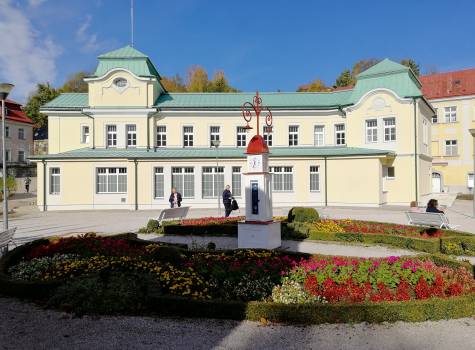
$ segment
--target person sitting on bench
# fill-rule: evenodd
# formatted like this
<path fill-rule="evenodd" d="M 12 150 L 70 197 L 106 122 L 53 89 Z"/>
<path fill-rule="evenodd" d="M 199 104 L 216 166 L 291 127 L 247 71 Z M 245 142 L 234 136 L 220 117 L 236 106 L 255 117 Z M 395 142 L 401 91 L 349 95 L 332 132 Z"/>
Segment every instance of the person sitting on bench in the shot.
<path fill-rule="evenodd" d="M 444 211 L 438 209 L 438 201 L 435 199 L 430 199 L 427 205 L 426 212 L 435 213 L 444 213 Z"/>

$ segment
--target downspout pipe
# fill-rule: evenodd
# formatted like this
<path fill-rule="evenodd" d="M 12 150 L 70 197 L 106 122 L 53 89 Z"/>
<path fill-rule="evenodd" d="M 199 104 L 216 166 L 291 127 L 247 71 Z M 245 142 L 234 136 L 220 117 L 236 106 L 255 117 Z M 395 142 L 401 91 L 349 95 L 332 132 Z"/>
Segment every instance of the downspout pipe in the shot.
<path fill-rule="evenodd" d="M 417 119 L 417 98 L 413 98 L 414 114 L 414 155 L 415 161 L 414 159 L 415 180 L 415 200 L 417 204 L 418 202 L 419 195 L 418 192 L 418 140 Z"/>
<path fill-rule="evenodd" d="M 327 188 L 328 190 L 327 184 L 328 180 L 327 171 L 327 158 L 325 155 L 324 159 L 325 175 L 325 207 L 329 206 L 328 205 L 328 193 Z"/>
<path fill-rule="evenodd" d="M 136 159 L 134 159 L 134 168 L 135 172 L 134 181 L 135 188 L 134 192 L 135 198 L 134 203 L 135 201 L 135 211 L 139 210 L 138 209 L 138 160 Z"/>
<path fill-rule="evenodd" d="M 47 187 L 46 189 L 47 181 L 46 161 L 43 158 L 42 162 L 43 166 L 43 211 L 47 211 Z"/>

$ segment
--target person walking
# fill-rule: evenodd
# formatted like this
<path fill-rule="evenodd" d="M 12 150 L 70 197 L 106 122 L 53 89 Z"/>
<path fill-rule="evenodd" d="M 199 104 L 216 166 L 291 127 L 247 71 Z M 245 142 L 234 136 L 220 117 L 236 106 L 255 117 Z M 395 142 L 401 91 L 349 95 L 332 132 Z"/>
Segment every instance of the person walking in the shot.
<path fill-rule="evenodd" d="M 229 217 L 229 216 L 232 211 L 232 198 L 233 200 L 232 194 L 230 190 L 230 186 L 228 185 L 227 185 L 224 190 L 222 196 L 224 206 L 225 210 L 225 217 Z"/>
<path fill-rule="evenodd" d="M 26 177 L 25 181 L 25 185 L 26 193 L 29 193 L 29 191 L 31 180 L 29 177 Z"/>
<path fill-rule="evenodd" d="M 177 192 L 176 188 L 174 186 L 172 189 L 172 192 L 169 198 L 170 206 L 172 208 L 181 207 L 182 197 L 181 193 Z"/>

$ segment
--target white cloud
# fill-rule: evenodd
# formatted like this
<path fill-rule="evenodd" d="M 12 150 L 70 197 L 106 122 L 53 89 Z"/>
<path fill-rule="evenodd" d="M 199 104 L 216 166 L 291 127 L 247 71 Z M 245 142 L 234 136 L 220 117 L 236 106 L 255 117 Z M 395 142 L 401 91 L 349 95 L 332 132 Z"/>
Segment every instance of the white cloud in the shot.
<path fill-rule="evenodd" d="M 79 43 L 82 45 L 81 50 L 87 52 L 92 52 L 97 50 L 101 46 L 98 42 L 97 35 L 96 33 L 89 34 L 88 31 L 90 27 L 92 19 L 92 15 L 87 15 L 84 22 L 80 26 L 76 32 L 76 37 Z"/>
<path fill-rule="evenodd" d="M 32 92 L 38 82 L 53 82 L 56 77 L 56 59 L 61 53 L 61 47 L 54 43 L 50 37 L 44 37 L 35 29 L 22 10 L 12 4 L 10 0 L 0 0 L 0 7 L 3 9 L 0 12 L 0 33 L 2 33 L 0 61 L 0 81 L 7 81 L 16 85 L 12 95 L 23 103 L 28 94 Z"/>
<path fill-rule="evenodd" d="M 47 0 L 28 0 L 28 4 L 32 7 L 37 7 L 39 6 Z"/>

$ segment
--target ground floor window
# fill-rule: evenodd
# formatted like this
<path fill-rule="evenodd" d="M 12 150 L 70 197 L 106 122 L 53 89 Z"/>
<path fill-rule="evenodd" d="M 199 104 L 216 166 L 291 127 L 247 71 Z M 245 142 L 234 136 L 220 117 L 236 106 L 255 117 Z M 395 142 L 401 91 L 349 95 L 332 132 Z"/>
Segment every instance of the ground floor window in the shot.
<path fill-rule="evenodd" d="M 224 188 L 224 167 L 202 167 L 202 194 L 203 198 L 216 198 L 220 195 Z"/>
<path fill-rule="evenodd" d="M 164 174 L 163 167 L 155 167 L 154 170 L 154 198 L 164 198 Z"/>
<path fill-rule="evenodd" d="M 178 192 L 181 193 L 184 198 L 194 198 L 194 167 L 172 167 L 172 187 L 175 187 Z"/>
<path fill-rule="evenodd" d="M 320 176 L 319 170 L 319 166 L 311 166 L 310 169 L 310 190 L 311 192 L 315 192 L 320 191 L 320 179 L 319 174 Z"/>
<path fill-rule="evenodd" d="M 474 175 L 473 173 L 469 173 L 468 175 L 467 182 L 467 187 L 470 188 L 474 188 Z"/>
<path fill-rule="evenodd" d="M 96 189 L 97 193 L 127 193 L 127 168 L 97 168 L 96 183 Z"/>
<path fill-rule="evenodd" d="M 59 194 L 60 192 L 60 168 L 50 168 L 50 189 L 49 193 L 55 195 Z"/>
<path fill-rule="evenodd" d="M 293 167 L 288 167 L 277 166 L 273 167 L 270 167 L 270 171 L 272 175 L 272 190 L 278 192 L 284 192 L 293 191 Z"/>
<path fill-rule="evenodd" d="M 241 195 L 241 188 L 242 178 L 241 167 L 232 167 L 232 184 L 231 188 L 233 196 L 238 197 L 242 196 Z"/>
<path fill-rule="evenodd" d="M 391 166 L 392 167 L 383 167 L 383 176 L 388 179 L 394 179 L 395 177 L 395 168 Z"/>

